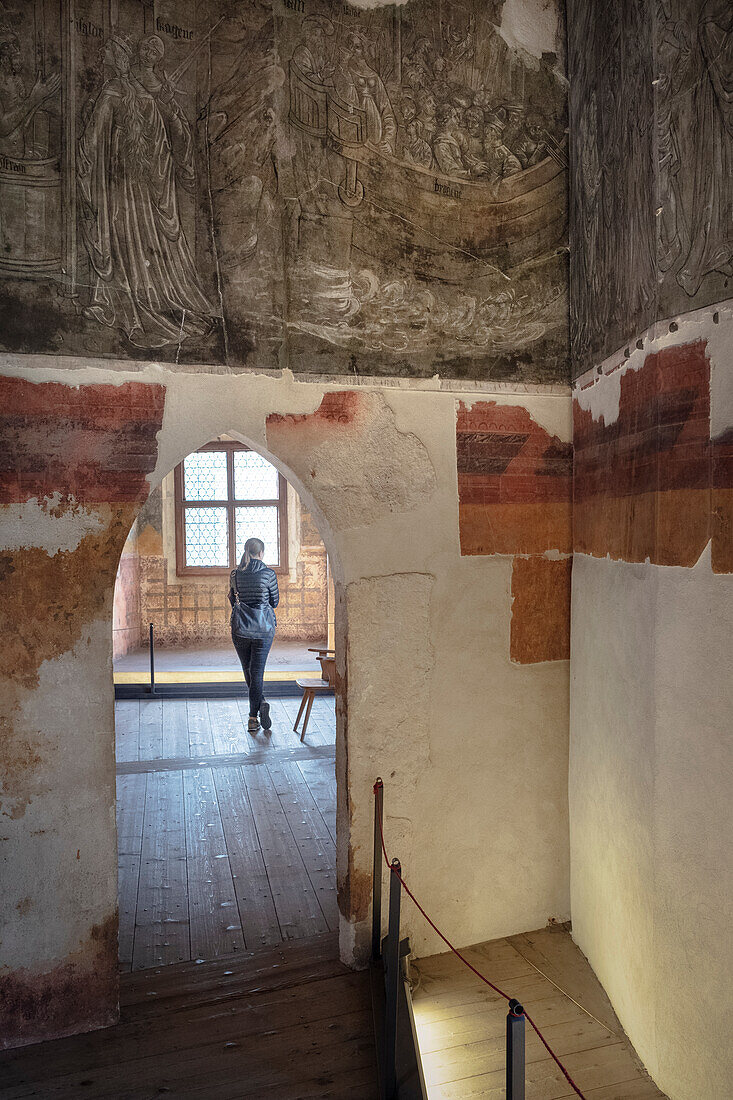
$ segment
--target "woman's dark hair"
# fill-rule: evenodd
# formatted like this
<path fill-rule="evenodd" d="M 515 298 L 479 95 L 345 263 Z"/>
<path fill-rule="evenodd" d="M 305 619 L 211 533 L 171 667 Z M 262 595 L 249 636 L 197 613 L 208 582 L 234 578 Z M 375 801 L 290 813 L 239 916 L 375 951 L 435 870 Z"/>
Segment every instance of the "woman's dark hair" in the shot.
<path fill-rule="evenodd" d="M 260 557 L 264 551 L 265 546 L 263 541 L 257 538 L 251 538 L 246 541 L 244 549 L 244 553 L 240 562 L 240 568 L 246 568 L 252 558 Z"/>

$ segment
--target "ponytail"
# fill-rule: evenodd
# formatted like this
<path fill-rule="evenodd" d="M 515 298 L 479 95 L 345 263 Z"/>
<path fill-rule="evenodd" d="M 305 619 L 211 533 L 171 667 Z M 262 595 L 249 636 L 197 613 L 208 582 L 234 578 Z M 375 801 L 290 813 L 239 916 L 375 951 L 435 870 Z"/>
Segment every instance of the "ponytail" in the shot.
<path fill-rule="evenodd" d="M 258 558 L 263 554 L 265 547 L 263 541 L 257 538 L 251 538 L 246 541 L 244 549 L 244 553 L 240 562 L 240 568 L 246 569 L 252 558 Z"/>

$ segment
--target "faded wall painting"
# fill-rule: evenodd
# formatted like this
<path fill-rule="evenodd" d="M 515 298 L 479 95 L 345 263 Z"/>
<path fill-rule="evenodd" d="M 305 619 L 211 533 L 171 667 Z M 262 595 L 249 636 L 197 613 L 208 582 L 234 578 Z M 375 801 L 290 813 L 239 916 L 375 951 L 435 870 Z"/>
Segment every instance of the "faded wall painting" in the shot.
<path fill-rule="evenodd" d="M 602 0 L 573 0 L 568 9 L 569 59 L 573 145 L 571 181 L 571 336 L 575 373 L 579 373 L 640 334 L 655 321 L 731 297 L 733 275 L 733 6 L 728 0 Z"/>
<path fill-rule="evenodd" d="M 561 52 L 564 28 L 557 11 L 548 21 L 546 50 L 530 50 L 502 28 L 505 0 L 468 0 L 447 8 L 438 0 L 421 0 L 364 10 L 331 0 L 8 0 L 0 10 L 0 343 L 4 350 L 151 359 L 224 368 L 289 366 L 298 372 L 564 380 L 567 371 L 566 172 L 566 89 Z"/>

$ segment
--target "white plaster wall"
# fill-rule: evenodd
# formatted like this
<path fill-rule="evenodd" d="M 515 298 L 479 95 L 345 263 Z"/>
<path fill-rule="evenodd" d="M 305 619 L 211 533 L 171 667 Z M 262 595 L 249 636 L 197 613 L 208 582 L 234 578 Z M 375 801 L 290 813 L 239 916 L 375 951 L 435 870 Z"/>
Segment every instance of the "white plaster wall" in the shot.
<path fill-rule="evenodd" d="M 574 937 L 594 967 L 639 1055 L 661 1089 L 673 1100 L 728 1100 L 733 1079 L 731 968 L 733 964 L 733 829 L 731 811 L 733 772 L 731 641 L 733 634 L 733 577 L 711 573 L 709 548 L 693 569 L 626 563 L 575 555 L 573 571 L 571 658 L 571 743 L 569 788 L 571 831 L 571 902 Z"/>
<path fill-rule="evenodd" d="M 385 779 L 386 831 L 389 853 L 401 856 L 406 877 L 433 916 L 455 942 L 463 944 L 532 928 L 569 915 L 567 791 L 568 661 L 519 667 L 509 661 L 510 558 L 460 558 L 455 433 L 456 400 L 484 398 L 525 406 L 542 425 L 568 440 L 571 430 L 569 393 L 500 386 L 497 392 L 447 392 L 426 386 L 359 385 L 381 401 L 380 426 L 358 454 L 348 448 L 319 455 L 316 479 L 310 476 L 313 454 L 282 457 L 268 451 L 265 422 L 268 414 L 314 412 L 328 387 L 284 376 L 195 374 L 136 364 L 132 372 L 101 361 L 73 361 L 73 374 L 49 360 L 28 363 L 16 355 L 0 363 L 0 372 L 42 381 L 117 383 L 132 380 L 166 384 L 167 398 L 154 486 L 191 450 L 226 431 L 260 450 L 283 469 L 321 525 L 337 585 L 337 629 L 348 629 L 348 752 L 341 723 L 337 745 L 337 773 L 348 776 L 349 804 L 341 791 L 338 856 L 340 882 L 345 876 L 351 844 L 352 868 L 363 881 L 372 871 L 372 784 L 378 773 Z M 101 754 L 111 775 L 111 600 L 106 636 L 60 659 L 48 673 L 54 685 L 37 698 L 38 720 L 57 732 L 71 762 L 79 753 Z M 20 923 L 9 932 L 7 963 L 60 950 L 54 929 L 73 925 L 80 890 L 33 874 L 35 895 L 48 920 L 21 945 Z M 102 911 L 115 902 L 113 795 L 107 785 L 100 798 L 84 807 L 85 836 L 94 838 L 94 892 Z M 357 928 L 342 922 L 342 954 L 348 960 L 363 960 L 370 932 L 367 918 Z M 407 904 L 404 923 L 418 954 L 439 950 L 439 942 Z M 65 794 L 48 791 L 43 800 L 43 823 L 56 822 L 59 843 L 64 843 Z M 29 874 L 21 859 L 8 878 L 5 905 L 11 915 Z M 45 851 L 43 839 L 28 837 L 28 818 L 15 824 L 18 854 Z M 80 681 L 60 668 L 78 670 L 105 719 L 79 704 Z"/>
<path fill-rule="evenodd" d="M 571 627 L 571 717 L 569 782 L 572 933 L 603 984 L 635 1048 L 660 1088 L 673 1100 L 728 1100 L 733 1083 L 733 1045 L 731 1041 L 733 936 L 733 576 L 712 574 L 709 545 L 693 568 L 632 564 L 576 554 L 573 565 Z M 714 436 L 733 424 L 733 311 L 729 304 L 700 310 L 675 320 L 676 330 L 661 322 L 645 338 L 643 351 L 634 351 L 624 370 L 637 370 L 650 350 L 706 338 L 711 362 L 711 431 Z M 621 369 L 576 394 L 581 405 L 611 424 L 618 416 Z M 616 367 L 621 353 L 603 363 L 603 372 Z"/>

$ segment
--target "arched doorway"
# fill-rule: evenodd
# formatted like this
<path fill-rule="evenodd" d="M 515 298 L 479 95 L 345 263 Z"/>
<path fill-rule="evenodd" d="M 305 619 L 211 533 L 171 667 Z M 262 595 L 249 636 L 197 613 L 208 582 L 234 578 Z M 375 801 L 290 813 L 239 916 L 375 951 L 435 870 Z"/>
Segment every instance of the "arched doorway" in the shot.
<path fill-rule="evenodd" d="M 258 951 L 286 942 L 339 931 L 336 894 L 336 716 L 333 694 L 316 697 L 304 741 L 293 730 L 304 679 L 321 680 L 315 652 L 334 644 L 334 589 L 328 555 L 315 517 L 282 469 L 231 431 L 192 451 L 152 489 L 134 524 L 120 560 L 115 595 L 114 634 L 118 656 L 137 638 L 138 650 L 116 661 L 117 807 L 119 862 L 120 964 L 123 971 Z M 229 567 L 239 559 L 244 539 L 253 534 L 264 539 L 267 561 L 277 569 L 283 600 L 278 612 L 282 642 L 273 647 L 266 691 L 272 710 L 272 730 L 247 732 L 247 695 L 228 635 L 229 606 L 226 601 Z M 139 651 L 150 621 L 158 638 L 154 694 L 146 672 L 147 650 Z M 308 613 L 298 636 L 298 605 Z M 205 643 L 227 639 L 217 650 Z M 219 653 L 225 667 L 214 668 Z M 136 600 L 137 618 L 129 613 Z"/>

